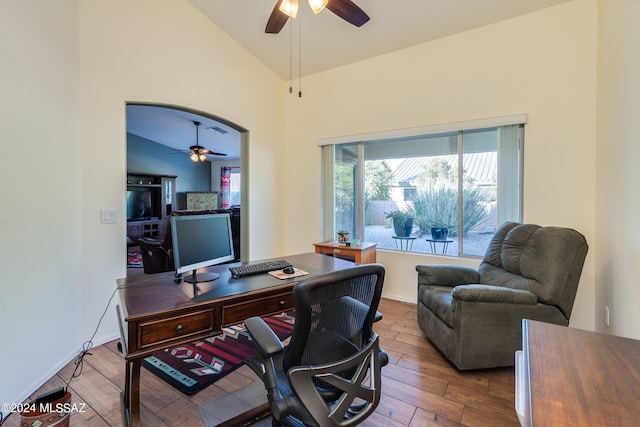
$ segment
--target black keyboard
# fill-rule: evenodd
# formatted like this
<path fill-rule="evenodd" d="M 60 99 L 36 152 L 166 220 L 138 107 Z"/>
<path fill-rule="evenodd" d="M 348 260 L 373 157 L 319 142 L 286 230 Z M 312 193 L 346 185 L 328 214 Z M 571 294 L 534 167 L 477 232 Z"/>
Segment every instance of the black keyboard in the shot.
<path fill-rule="evenodd" d="M 276 270 L 281 270 L 287 267 L 291 267 L 293 265 L 285 260 L 281 259 L 279 260 L 275 260 L 258 263 L 239 266 L 233 267 L 229 267 L 232 277 L 237 278 L 243 277 L 256 274 L 261 274 Z"/>

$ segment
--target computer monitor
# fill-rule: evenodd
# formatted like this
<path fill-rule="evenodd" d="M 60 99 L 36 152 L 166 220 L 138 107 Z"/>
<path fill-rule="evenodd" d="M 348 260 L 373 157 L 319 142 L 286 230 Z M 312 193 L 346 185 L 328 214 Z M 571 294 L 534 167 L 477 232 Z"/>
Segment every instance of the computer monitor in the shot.
<path fill-rule="evenodd" d="M 234 253 L 230 217 L 228 213 L 213 214 L 171 216 L 171 224 L 172 242 L 176 275 L 191 271 L 192 273 L 182 278 L 185 281 L 191 283 L 205 282 L 215 280 L 220 276 L 216 273 L 205 272 L 196 274 L 197 269 L 214 265 L 234 260 Z"/>

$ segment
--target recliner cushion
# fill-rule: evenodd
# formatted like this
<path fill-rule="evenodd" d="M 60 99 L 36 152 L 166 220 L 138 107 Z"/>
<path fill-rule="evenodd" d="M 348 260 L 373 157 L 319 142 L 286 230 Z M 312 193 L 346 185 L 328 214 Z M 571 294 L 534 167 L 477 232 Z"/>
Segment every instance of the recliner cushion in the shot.
<path fill-rule="evenodd" d="M 418 298 L 422 303 L 424 305 L 448 326 L 453 328 L 453 322 L 454 314 L 452 308 L 452 288 L 447 286 L 428 286 L 424 285 L 419 287 L 418 294 Z"/>
<path fill-rule="evenodd" d="M 504 240 L 501 253 L 501 263 L 504 270 L 517 275 L 522 275 L 521 266 L 521 262 L 523 255 L 535 249 L 532 235 L 542 227 L 531 224 L 525 224 L 513 228 L 509 231 Z"/>
<path fill-rule="evenodd" d="M 565 286 L 576 288 L 588 247 L 584 236 L 574 230 L 560 227 L 542 227 L 532 224 L 520 224 L 508 223 L 497 232 L 478 270 L 481 277 L 481 283 L 527 290 L 536 294 L 540 302 L 560 306 L 565 315 L 569 316 L 573 302 L 573 297 L 563 299 L 566 294 L 573 296 L 574 292 L 566 290 Z M 505 239 L 499 244 L 503 235 Z"/>
<path fill-rule="evenodd" d="M 535 294 L 523 289 L 515 289 L 498 286 L 477 284 L 470 284 L 457 286 L 451 292 L 453 298 L 464 301 L 473 302 L 507 303 L 510 304 L 523 304 L 532 305 L 537 303 L 537 298 Z"/>
<path fill-rule="evenodd" d="M 506 236 L 512 229 L 521 224 L 513 222 L 506 222 L 499 228 L 493 236 L 487 248 L 482 262 L 498 267 L 502 266 L 501 258 L 503 243 Z"/>

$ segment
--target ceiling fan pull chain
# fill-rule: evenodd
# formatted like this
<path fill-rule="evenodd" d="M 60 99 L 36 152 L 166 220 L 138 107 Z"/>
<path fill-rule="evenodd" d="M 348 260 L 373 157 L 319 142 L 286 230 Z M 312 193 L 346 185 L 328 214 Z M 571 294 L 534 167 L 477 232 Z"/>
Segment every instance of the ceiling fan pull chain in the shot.
<path fill-rule="evenodd" d="M 300 99 L 302 96 L 302 87 L 301 89 L 302 83 L 302 64 L 301 66 L 302 58 L 302 17 L 300 17 L 299 22 L 299 88 L 298 95 Z"/>
<path fill-rule="evenodd" d="M 292 82 L 292 60 L 293 40 L 293 35 L 292 37 L 293 31 L 293 24 L 292 24 L 288 27 L 290 28 L 289 33 L 290 31 L 290 53 L 289 58 L 290 62 L 289 71 L 289 93 L 291 94 L 293 93 Z"/>

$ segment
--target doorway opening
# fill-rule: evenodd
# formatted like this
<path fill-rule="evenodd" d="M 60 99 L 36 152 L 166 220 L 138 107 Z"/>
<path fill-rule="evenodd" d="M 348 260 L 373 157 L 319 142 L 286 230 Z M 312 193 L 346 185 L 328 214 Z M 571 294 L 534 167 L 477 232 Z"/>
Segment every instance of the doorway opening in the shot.
<path fill-rule="evenodd" d="M 241 260 L 247 260 L 249 251 L 248 219 L 248 158 L 247 154 L 249 134 L 248 130 L 219 116 L 187 107 L 167 104 L 136 102 L 126 102 L 127 181 L 125 191 L 127 214 L 127 276 L 150 272 L 171 271 L 172 263 L 170 252 L 171 238 L 165 235 L 169 216 L 177 211 L 216 209 L 228 209 L 233 213 L 238 235 L 236 257 Z M 167 252 L 160 262 L 157 258 L 144 265 L 143 252 L 152 257 L 152 251 L 141 251 L 141 242 L 157 245 L 157 250 Z M 205 155 L 194 158 L 194 146 L 206 149 Z"/>

